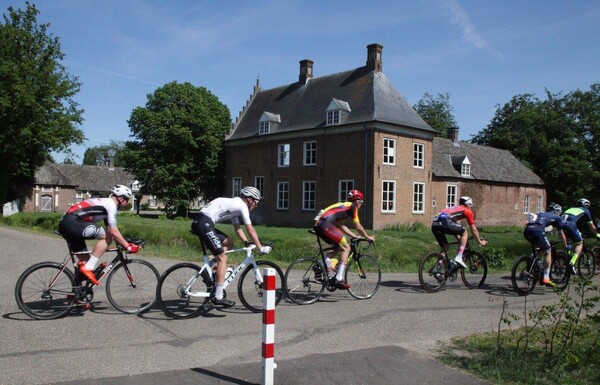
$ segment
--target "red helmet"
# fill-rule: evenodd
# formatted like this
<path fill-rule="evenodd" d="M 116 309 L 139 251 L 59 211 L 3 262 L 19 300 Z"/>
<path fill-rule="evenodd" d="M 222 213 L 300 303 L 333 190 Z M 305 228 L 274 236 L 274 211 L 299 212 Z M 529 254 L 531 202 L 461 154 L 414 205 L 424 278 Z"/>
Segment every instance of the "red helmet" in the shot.
<path fill-rule="evenodd" d="M 360 191 L 356 190 L 350 190 L 347 196 L 347 200 L 350 201 L 355 201 L 359 200 L 362 201 L 364 200 L 364 196 L 363 195 Z"/>

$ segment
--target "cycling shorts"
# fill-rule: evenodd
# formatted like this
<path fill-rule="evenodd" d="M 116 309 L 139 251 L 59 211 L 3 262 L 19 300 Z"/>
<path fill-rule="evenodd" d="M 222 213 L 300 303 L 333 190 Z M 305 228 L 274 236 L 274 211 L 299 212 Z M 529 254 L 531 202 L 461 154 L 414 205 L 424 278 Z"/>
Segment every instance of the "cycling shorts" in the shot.
<path fill-rule="evenodd" d="M 432 223 L 431 229 L 439 245 L 443 246 L 448 244 L 448 242 L 445 235 L 462 235 L 466 231 L 464 227 L 459 223 L 453 221 L 448 217 L 443 217 L 441 216 L 435 219 Z"/>
<path fill-rule="evenodd" d="M 327 243 L 331 245 L 335 245 L 342 246 L 347 244 L 347 240 L 343 232 L 334 224 L 330 222 L 325 221 L 314 227 L 316 234 Z"/>
<path fill-rule="evenodd" d="M 104 228 L 92 222 L 88 222 L 71 214 L 66 214 L 61 220 L 59 224 L 59 232 L 67 242 L 70 251 L 75 252 L 85 251 L 87 248 L 85 241 L 87 239 L 97 239 L 104 238 L 106 233 Z"/>
<path fill-rule="evenodd" d="M 526 225 L 524 232 L 524 237 L 530 244 L 536 248 L 538 248 L 542 251 L 547 251 L 551 246 L 549 241 L 546 235 L 545 229 L 542 225 L 534 223 Z"/>
<path fill-rule="evenodd" d="M 191 225 L 192 232 L 198 236 L 214 256 L 220 255 L 224 253 L 223 241 L 227 239 L 227 235 L 214 227 L 215 225 L 212 219 L 211 219 L 206 215 L 200 212 L 194 219 Z"/>
<path fill-rule="evenodd" d="M 581 233 L 577 227 L 577 222 L 575 221 L 568 221 L 568 220 L 563 222 L 563 233 L 564 231 L 566 237 L 571 239 L 571 241 L 575 244 L 579 243 L 583 241 L 583 238 Z"/>

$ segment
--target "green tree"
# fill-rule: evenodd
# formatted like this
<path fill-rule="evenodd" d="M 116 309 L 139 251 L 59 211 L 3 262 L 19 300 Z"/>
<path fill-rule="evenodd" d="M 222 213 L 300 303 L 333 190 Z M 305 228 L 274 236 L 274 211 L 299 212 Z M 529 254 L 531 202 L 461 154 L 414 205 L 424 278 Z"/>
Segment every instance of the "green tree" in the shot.
<path fill-rule="evenodd" d="M 597 170 L 599 161 L 600 137 L 600 84 L 594 84 L 589 91 L 575 91 L 566 95 L 546 93 L 546 100 L 541 100 L 530 94 L 518 95 L 502 106 L 498 106 L 494 117 L 488 126 L 472 139 L 473 143 L 492 146 L 509 150 L 544 180 L 548 194 L 548 199 L 569 207 L 582 197 L 590 199 L 594 208 L 592 212 L 600 212 L 600 192 L 596 187 L 600 181 L 600 174 Z"/>
<path fill-rule="evenodd" d="M 135 140 L 126 142 L 121 158 L 127 170 L 133 173 L 143 184 L 141 189 L 144 194 L 156 195 L 158 199 L 165 203 L 167 212 L 177 211 L 180 215 L 186 210 L 191 200 L 201 196 L 207 199 L 213 198 L 222 193 L 224 182 L 224 139 L 231 125 L 229 109 L 204 87 L 196 87 L 189 83 L 171 82 L 159 88 L 152 94 L 148 95 L 146 106 L 134 109 L 128 122 L 133 136 Z"/>
<path fill-rule="evenodd" d="M 425 93 L 424 95 L 413 107 L 416 111 L 430 126 L 438 132 L 437 136 L 441 136 L 446 137 L 448 128 L 457 127 L 456 121 L 452 113 L 453 108 L 450 104 L 450 98 L 448 93 L 443 94 L 439 94 L 435 97 L 428 93 Z"/>
<path fill-rule="evenodd" d="M 34 176 L 36 169 L 49 159 L 52 151 L 68 151 L 70 144 L 83 144 L 84 134 L 77 126 L 82 123 L 82 111 L 73 99 L 80 87 L 77 78 L 70 76 L 61 62 L 64 56 L 61 50 L 59 39 L 48 32 L 49 24 L 37 24 L 37 17 L 39 12 L 35 6 L 26 2 L 26 10 L 8 8 L 8 15 L 4 14 L 3 21 L 0 25 L 0 176 L 0 197 L 3 201 L 15 198 L 17 184 L 29 182 Z"/>
<path fill-rule="evenodd" d="M 124 147 L 124 143 L 112 140 L 109 144 L 96 146 L 88 148 L 84 151 L 83 165 L 90 165 L 105 166 L 109 164 L 115 167 L 125 167 L 120 157 Z"/>

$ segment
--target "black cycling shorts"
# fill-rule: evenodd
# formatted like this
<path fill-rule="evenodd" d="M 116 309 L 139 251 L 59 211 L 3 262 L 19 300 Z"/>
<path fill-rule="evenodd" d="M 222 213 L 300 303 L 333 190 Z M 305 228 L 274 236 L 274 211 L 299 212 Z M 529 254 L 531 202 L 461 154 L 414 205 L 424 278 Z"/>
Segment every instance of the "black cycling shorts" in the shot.
<path fill-rule="evenodd" d="M 227 238 L 227 235 L 214 227 L 215 225 L 213 221 L 207 216 L 201 213 L 199 213 L 194 219 L 191 225 L 191 229 L 194 234 L 198 235 L 200 239 L 215 257 L 224 253 L 224 250 L 222 242 Z"/>
<path fill-rule="evenodd" d="M 103 227 L 99 226 L 95 223 L 85 221 L 74 215 L 66 214 L 61 220 L 59 224 L 59 231 L 61 235 L 66 240 L 70 250 L 74 252 L 78 252 L 88 250 L 85 241 L 87 239 L 99 239 L 100 237 L 105 235 L 105 231 Z"/>
<path fill-rule="evenodd" d="M 437 241 L 440 246 L 447 245 L 448 243 L 445 235 L 461 235 L 465 232 L 465 228 L 459 223 L 453 221 L 449 218 L 438 218 L 432 222 L 431 229 Z"/>

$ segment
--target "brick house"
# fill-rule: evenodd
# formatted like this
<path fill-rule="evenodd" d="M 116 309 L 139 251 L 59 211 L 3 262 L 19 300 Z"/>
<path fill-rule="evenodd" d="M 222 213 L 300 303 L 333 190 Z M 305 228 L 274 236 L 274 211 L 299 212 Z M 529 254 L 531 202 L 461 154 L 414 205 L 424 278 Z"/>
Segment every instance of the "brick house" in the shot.
<path fill-rule="evenodd" d="M 348 190 L 359 189 L 367 196 L 360 213 L 361 221 L 367 228 L 380 229 L 415 223 L 429 224 L 433 216 L 445 206 L 455 204 L 458 196 L 471 194 L 476 201 L 476 214 L 480 225 L 521 225 L 527 198 L 529 205 L 541 205 L 545 199 L 544 183 L 508 152 L 457 141 L 457 130 L 451 130 L 452 139 L 435 138 L 436 132 L 425 122 L 399 93 L 382 71 L 382 45 L 372 44 L 367 47 L 366 66 L 314 79 L 312 60 L 301 60 L 298 82 L 263 91 L 258 84 L 225 141 L 226 161 L 227 195 L 235 196 L 244 185 L 253 185 L 260 189 L 265 199 L 254 214 L 256 222 L 269 225 L 309 227 L 318 211 L 330 204 L 344 199 Z"/>
<path fill-rule="evenodd" d="M 36 171 L 33 185 L 21 186 L 21 201 L 20 210 L 24 212 L 64 212 L 69 206 L 91 197 L 102 196 L 108 196 L 111 188 L 117 184 L 122 184 L 131 188 L 134 194 L 132 202 L 132 210 L 136 208 L 137 203 L 135 196 L 139 189 L 139 184 L 131 174 L 119 167 L 90 166 L 84 165 L 58 164 L 47 162 Z M 148 202 L 150 197 L 143 197 L 141 203 Z M 156 202 L 150 199 L 150 203 Z"/>

